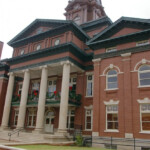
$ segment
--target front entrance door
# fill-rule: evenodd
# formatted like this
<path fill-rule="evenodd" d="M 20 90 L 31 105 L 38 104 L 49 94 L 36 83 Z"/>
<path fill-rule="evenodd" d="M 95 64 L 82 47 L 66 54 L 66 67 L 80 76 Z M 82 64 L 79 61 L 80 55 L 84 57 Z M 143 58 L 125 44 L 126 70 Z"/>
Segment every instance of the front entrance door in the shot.
<path fill-rule="evenodd" d="M 49 133 L 53 133 L 54 131 L 54 117 L 55 119 L 54 112 L 53 111 L 49 111 L 46 113 L 45 120 L 45 132 Z"/>

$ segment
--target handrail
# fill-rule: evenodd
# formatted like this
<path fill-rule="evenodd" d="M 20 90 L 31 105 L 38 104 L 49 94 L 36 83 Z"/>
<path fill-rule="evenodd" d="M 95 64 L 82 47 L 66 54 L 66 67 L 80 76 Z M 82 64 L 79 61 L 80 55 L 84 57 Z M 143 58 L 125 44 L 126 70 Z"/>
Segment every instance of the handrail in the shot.
<path fill-rule="evenodd" d="M 14 130 L 13 131 L 8 133 L 9 138 L 9 142 L 11 140 L 11 136 L 17 133 L 18 133 L 18 137 L 19 136 L 19 132 L 24 130 L 22 129 L 24 128 L 18 128 Z"/>

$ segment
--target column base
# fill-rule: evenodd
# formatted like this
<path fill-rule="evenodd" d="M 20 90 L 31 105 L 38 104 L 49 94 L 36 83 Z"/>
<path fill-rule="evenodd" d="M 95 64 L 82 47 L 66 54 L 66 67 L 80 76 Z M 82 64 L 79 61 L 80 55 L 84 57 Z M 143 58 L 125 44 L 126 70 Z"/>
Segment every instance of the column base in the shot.
<path fill-rule="evenodd" d="M 55 134 L 55 135 L 62 136 L 69 136 L 69 134 L 66 129 L 58 129 L 58 130 Z"/>
<path fill-rule="evenodd" d="M 34 133 L 40 133 L 38 134 L 43 133 L 44 133 L 43 128 L 34 128 L 36 129 L 31 132 Z"/>
<path fill-rule="evenodd" d="M 0 129 L 2 131 L 6 130 L 10 130 L 11 129 L 7 126 L 1 126 Z"/>

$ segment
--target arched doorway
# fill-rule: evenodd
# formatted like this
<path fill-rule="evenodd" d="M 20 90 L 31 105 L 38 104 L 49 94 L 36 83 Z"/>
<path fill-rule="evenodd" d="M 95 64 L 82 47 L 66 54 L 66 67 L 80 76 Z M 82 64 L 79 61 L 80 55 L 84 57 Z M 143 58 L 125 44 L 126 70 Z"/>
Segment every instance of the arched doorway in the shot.
<path fill-rule="evenodd" d="M 48 133 L 53 133 L 54 131 L 54 122 L 55 114 L 53 110 L 49 110 L 46 112 L 45 119 L 45 132 Z"/>

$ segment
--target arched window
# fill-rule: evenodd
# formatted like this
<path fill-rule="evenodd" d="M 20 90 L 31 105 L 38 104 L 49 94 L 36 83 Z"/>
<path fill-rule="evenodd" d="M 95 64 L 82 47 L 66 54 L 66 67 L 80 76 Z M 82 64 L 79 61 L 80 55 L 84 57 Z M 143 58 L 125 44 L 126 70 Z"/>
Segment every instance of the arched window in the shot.
<path fill-rule="evenodd" d="M 114 89 L 118 88 L 118 82 L 117 75 L 117 71 L 115 70 L 109 70 L 107 74 L 106 81 L 107 79 L 106 83 L 107 85 L 107 89 Z"/>
<path fill-rule="evenodd" d="M 140 67 L 139 70 L 139 85 L 142 86 L 150 86 L 150 65 L 144 65 Z"/>
<path fill-rule="evenodd" d="M 80 23 L 80 17 L 78 16 L 74 18 L 74 22 L 79 25 Z"/>

